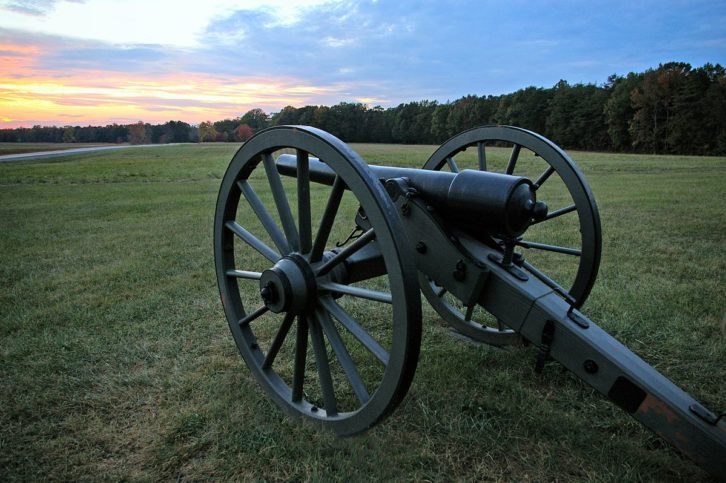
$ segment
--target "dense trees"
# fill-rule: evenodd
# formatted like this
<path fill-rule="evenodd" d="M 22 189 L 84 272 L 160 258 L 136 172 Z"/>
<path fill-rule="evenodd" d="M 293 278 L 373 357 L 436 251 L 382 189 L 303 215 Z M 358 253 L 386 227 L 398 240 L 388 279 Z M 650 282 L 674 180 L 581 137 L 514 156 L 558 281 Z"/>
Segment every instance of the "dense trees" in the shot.
<path fill-rule="evenodd" d="M 268 115 L 261 109 L 257 108 L 251 110 L 244 114 L 240 120 L 240 123 L 248 126 L 255 132 L 262 129 L 266 128 L 268 125 Z"/>
<path fill-rule="evenodd" d="M 631 92 L 631 100 L 635 111 L 629 129 L 633 145 L 636 149 L 653 152 L 684 152 L 700 154 L 715 152 L 724 153 L 723 139 L 726 135 L 724 107 L 726 107 L 724 92 L 726 77 L 723 67 L 709 64 L 693 70 L 690 65 L 682 63 L 670 63 L 644 72 L 642 82 Z"/>
<path fill-rule="evenodd" d="M 721 66 L 708 64 L 696 69 L 685 63 L 668 63 L 642 73 L 631 73 L 624 77 L 613 75 L 603 85 L 585 84 L 570 84 L 563 80 L 551 88 L 528 87 L 502 96 L 484 96 L 468 95 L 454 101 L 441 104 L 431 101 L 408 102 L 385 110 L 379 106 L 370 109 L 361 104 L 343 103 L 330 107 L 323 106 L 287 107 L 271 116 L 271 124 L 310 124 L 329 131 L 348 142 L 440 143 L 458 132 L 482 124 L 508 124 L 527 128 L 551 138 L 563 147 L 588 150 L 607 150 L 697 154 L 726 154 L 726 73 Z"/>
<path fill-rule="evenodd" d="M 609 148 L 610 141 L 608 135 L 605 114 L 605 107 L 608 97 L 607 90 L 591 84 L 586 85 L 580 84 L 569 86 L 566 81 L 560 81 L 552 90 L 552 94 L 548 101 L 544 132 L 564 146 L 571 146 L 589 150 Z"/>
<path fill-rule="evenodd" d="M 41 127 L 0 130 L 0 141 L 43 142 L 106 142 L 155 143 L 213 141 L 245 141 L 256 132 L 269 126 L 288 124 L 312 125 L 330 132 L 348 142 L 414 143 L 440 143 L 457 133 L 475 126 L 487 124 L 508 124 L 527 128 L 547 136 L 565 148 L 691 154 L 726 154 L 726 72 L 722 66 L 709 64 L 694 69 L 689 64 L 672 62 L 638 73 L 630 73 L 625 76 L 611 75 L 603 85 L 587 84 L 570 84 L 563 79 L 550 88 L 527 87 L 512 93 L 496 96 L 469 95 L 447 103 L 424 100 L 405 103 L 389 108 L 346 102 L 330 106 L 286 107 L 270 116 L 260 109 L 252 109 L 240 117 L 213 122 L 207 120 L 195 127 L 180 121 L 172 121 L 159 125 L 151 125 L 140 122 L 130 125 Z"/>

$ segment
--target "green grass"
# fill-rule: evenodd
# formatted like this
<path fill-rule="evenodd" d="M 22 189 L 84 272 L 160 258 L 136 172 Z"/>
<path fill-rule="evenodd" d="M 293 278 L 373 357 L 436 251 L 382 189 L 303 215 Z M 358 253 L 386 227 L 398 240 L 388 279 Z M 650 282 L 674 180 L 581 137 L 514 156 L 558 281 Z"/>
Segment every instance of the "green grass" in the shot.
<path fill-rule="evenodd" d="M 16 143 L 6 143 L 0 142 L 0 155 L 4 155 L 28 153 L 47 151 L 64 150 L 81 148 L 99 146 L 109 145 L 111 144 L 97 143 Z"/>
<path fill-rule="evenodd" d="M 219 303 L 212 257 L 212 219 L 219 181 L 237 145 L 188 145 L 149 149 L 141 148 L 0 166 L 0 480 L 167 480 L 171 479 L 364 480 L 656 481 L 708 479 L 704 473 L 622 412 L 554 364 L 540 377 L 533 372 L 535 352 L 532 348 L 495 349 L 473 346 L 451 337 L 432 310 L 425 305 L 423 347 L 416 378 L 408 396 L 390 419 L 366 434 L 344 440 L 287 417 L 265 397 L 237 353 Z M 726 158 L 678 157 L 572 153 L 589 179 L 600 206 L 605 241 L 599 280 L 583 312 L 712 409 L 726 410 L 726 342 L 721 334 L 726 296 L 726 211 L 721 196 Z M 435 147 L 354 145 L 370 163 L 420 166 Z M 503 162 L 506 153 L 492 150 L 492 162 Z"/>

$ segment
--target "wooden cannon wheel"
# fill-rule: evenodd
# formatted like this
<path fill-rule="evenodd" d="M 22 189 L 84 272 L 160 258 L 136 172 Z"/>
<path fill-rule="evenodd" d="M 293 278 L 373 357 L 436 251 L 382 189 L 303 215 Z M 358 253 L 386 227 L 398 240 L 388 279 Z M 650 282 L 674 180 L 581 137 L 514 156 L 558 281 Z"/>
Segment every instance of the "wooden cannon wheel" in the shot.
<path fill-rule="evenodd" d="M 342 436 L 366 430 L 388 415 L 405 396 L 415 372 L 420 346 L 421 303 L 414 260 L 390 197 L 359 156 L 334 136 L 312 127 L 280 126 L 262 131 L 245 143 L 234 156 L 224 176 L 217 201 L 214 228 L 214 248 L 217 279 L 226 317 L 240 353 L 252 372 L 274 401 L 289 413 L 326 425 Z M 351 284 L 345 283 L 348 261 L 359 252 L 375 245 L 382 255 L 387 274 Z M 315 157 L 326 163 L 337 175 L 332 188 L 310 182 L 308 158 Z M 280 179 L 273 157 L 280 152 L 297 154 L 298 179 Z M 356 240 L 336 250 L 335 241 L 343 239 L 350 230 L 359 205 L 371 227 Z M 321 207 L 322 216 L 314 214 L 311 207 Z"/>
<path fill-rule="evenodd" d="M 530 227 L 522 239 L 517 240 L 517 247 L 526 251 L 521 267 L 557 291 L 576 308 L 580 308 L 587 298 L 595 281 L 599 266 L 602 240 L 599 213 L 593 195 L 585 178 L 575 163 L 564 151 L 544 137 L 524 129 L 507 126 L 482 126 L 465 131 L 451 138 L 439 147 L 424 165 L 424 169 L 458 171 L 465 169 L 499 172 L 529 177 L 536 186 L 538 199 L 549 203 L 549 214 L 545 220 Z M 421 273 L 420 284 L 425 297 L 441 317 L 457 330 L 475 340 L 494 345 L 516 344 L 520 340 L 518 335 L 478 308 L 466 307 L 427 277 Z M 508 159 L 497 159 L 503 146 L 511 148 Z M 495 147 L 497 156 L 487 155 L 487 147 Z M 474 154 L 467 156 L 462 153 L 472 147 Z M 493 239 L 493 243 L 502 244 L 501 240 Z"/>

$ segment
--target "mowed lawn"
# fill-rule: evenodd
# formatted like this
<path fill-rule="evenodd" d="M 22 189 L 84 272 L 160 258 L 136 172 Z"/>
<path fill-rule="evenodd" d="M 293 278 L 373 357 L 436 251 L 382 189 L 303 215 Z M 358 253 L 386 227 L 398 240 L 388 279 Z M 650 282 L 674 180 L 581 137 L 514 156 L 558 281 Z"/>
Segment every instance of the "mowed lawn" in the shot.
<path fill-rule="evenodd" d="M 705 473 L 610 403 L 551 362 L 541 376 L 534 373 L 535 348 L 496 349 L 469 344 L 453 337 L 431 308 L 425 305 L 423 345 L 417 374 L 409 394 L 393 416 L 366 434 L 344 440 L 287 416 L 266 398 L 237 353 L 220 305 L 213 266 L 212 227 L 217 188 L 237 145 L 217 144 L 125 150 L 40 161 L 0 163 L 0 480 L 199 480 L 204 479 L 305 480 L 632 481 L 709 480 Z M 572 153 L 592 185 L 600 209 L 604 236 L 603 260 L 598 281 L 582 311 L 713 410 L 726 411 L 726 341 L 721 331 L 726 307 L 726 208 L 721 191 L 726 174 L 726 158 Z M 420 167 L 433 150 L 433 146 L 353 145 L 370 162 Z"/>

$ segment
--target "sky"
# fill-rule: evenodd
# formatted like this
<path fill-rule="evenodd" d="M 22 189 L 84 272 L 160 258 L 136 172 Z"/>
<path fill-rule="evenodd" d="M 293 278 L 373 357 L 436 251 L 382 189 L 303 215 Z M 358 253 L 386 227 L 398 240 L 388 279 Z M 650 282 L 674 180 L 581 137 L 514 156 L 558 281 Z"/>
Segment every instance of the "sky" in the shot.
<path fill-rule="evenodd" d="M 400 103 L 426 99 L 444 102 L 468 95 L 498 95 L 529 86 L 550 87 L 562 78 L 570 83 L 604 83 L 609 75 L 643 71 L 669 61 L 689 62 L 694 68 L 708 62 L 726 65 L 726 0 L 559 0 L 235 0 L 0 0 L 0 128 L 40 125 L 102 125 L 113 123 L 184 121 L 191 123 L 237 117 L 256 107 L 272 113 L 286 107 L 354 102 L 391 107 Z"/>

